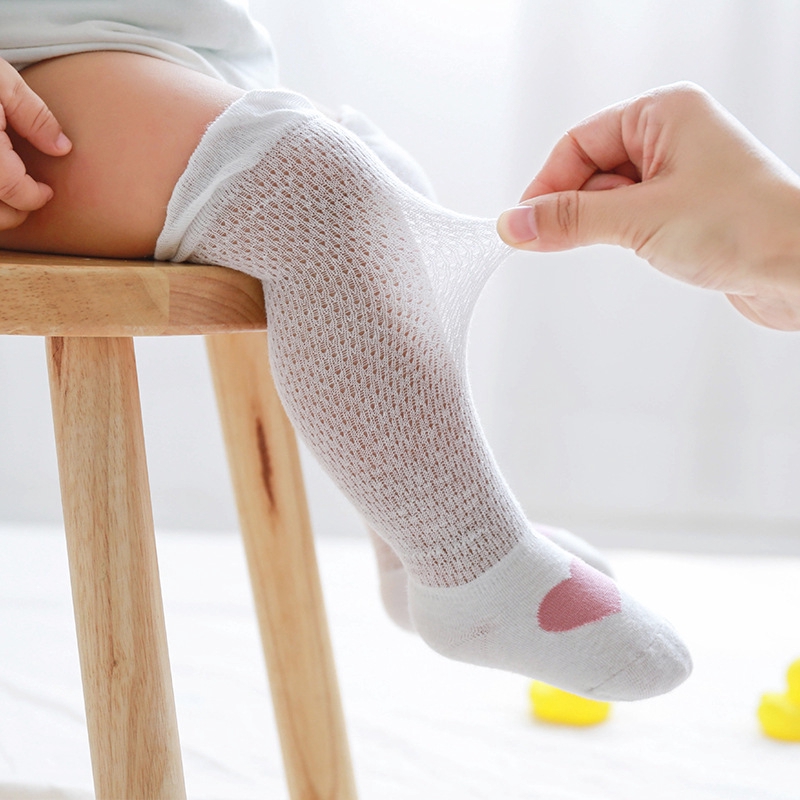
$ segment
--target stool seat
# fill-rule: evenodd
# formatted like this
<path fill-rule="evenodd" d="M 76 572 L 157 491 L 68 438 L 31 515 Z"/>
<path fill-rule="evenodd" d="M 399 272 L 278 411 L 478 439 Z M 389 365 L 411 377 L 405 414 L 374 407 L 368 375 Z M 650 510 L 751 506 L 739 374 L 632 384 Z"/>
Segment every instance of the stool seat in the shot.
<path fill-rule="evenodd" d="M 100 259 L 0 251 L 0 334 L 52 336 L 159 336 L 266 330 L 263 290 L 259 280 L 235 271 L 214 266 L 151 261 Z"/>
<path fill-rule="evenodd" d="M 294 430 L 281 405 L 270 373 L 262 286 L 258 280 L 222 267 L 88 258 L 0 251 L 0 334 L 45 336 L 64 521 L 94 782 L 97 800 L 186 800 L 160 586 L 132 336 L 204 334 L 208 352 L 247 559 L 291 800 L 356 800 L 355 787 Z"/>

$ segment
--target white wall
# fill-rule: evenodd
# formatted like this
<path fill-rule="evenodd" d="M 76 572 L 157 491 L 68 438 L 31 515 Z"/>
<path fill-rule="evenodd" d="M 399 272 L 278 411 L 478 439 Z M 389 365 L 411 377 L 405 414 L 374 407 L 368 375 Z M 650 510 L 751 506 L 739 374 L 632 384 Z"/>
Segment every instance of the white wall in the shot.
<path fill-rule="evenodd" d="M 508 390 L 513 418 L 529 419 L 528 435 L 514 437 L 508 425 L 497 435 L 528 507 L 566 519 L 627 521 L 633 528 L 656 518 L 668 527 L 709 527 L 753 533 L 797 534 L 800 527 L 800 337 L 758 329 L 737 316 L 724 300 L 664 279 L 631 255 L 604 247 L 555 257 L 530 259 L 509 272 L 498 310 L 506 323 L 503 340 L 528 340 L 524 373 L 501 367 L 496 382 Z M 657 85 L 688 78 L 704 85 L 797 170 L 800 166 L 800 8 L 797 3 L 712 0 L 677 2 L 540 2 L 527 4 L 519 30 L 522 46 L 512 171 L 531 175 L 554 139 L 569 125 L 597 108 Z"/>
<path fill-rule="evenodd" d="M 670 282 L 624 251 L 601 247 L 552 256 L 517 255 L 490 283 L 476 314 L 471 353 L 474 392 L 490 439 L 513 487 L 533 516 L 583 529 L 690 531 L 737 531 L 784 539 L 800 530 L 800 337 L 760 330 L 738 317 L 722 299 Z M 272 31 L 285 83 L 332 107 L 343 102 L 362 108 L 415 154 L 430 173 L 443 203 L 468 213 L 492 216 L 515 201 L 562 130 L 603 105 L 659 84 L 689 78 L 706 86 L 794 168 L 800 167 L 800 7 L 794 2 L 615 0 L 263 0 L 250 4 Z M 233 527 L 234 514 L 200 341 L 140 341 L 138 349 L 156 515 L 162 526 Z M 0 519 L 54 520 L 59 512 L 41 343 L 33 340 L 0 340 Z M 358 519 L 312 467 L 312 495 L 317 526 L 322 532 L 358 528 Z"/>
<path fill-rule="evenodd" d="M 800 337 L 758 329 L 737 316 L 724 300 L 662 278 L 631 255 L 608 248 L 593 248 L 575 253 L 525 259 L 503 275 L 496 296 L 496 318 L 504 323 L 498 342 L 527 341 L 522 372 L 507 362 L 496 365 L 497 401 L 511 413 L 488 420 L 516 489 L 533 512 L 590 527 L 597 520 L 634 529 L 657 522 L 669 529 L 736 531 L 760 537 L 800 532 Z M 600 107 L 657 85 L 688 79 L 703 84 L 795 169 L 800 166 L 800 6 L 792 2 L 749 3 L 744 0 L 568 2 L 525 3 L 518 31 L 519 53 L 516 113 L 509 124 L 517 136 L 508 167 L 526 182 L 562 130 Z M 525 434 L 511 429 L 509 419 L 525 419 Z"/>

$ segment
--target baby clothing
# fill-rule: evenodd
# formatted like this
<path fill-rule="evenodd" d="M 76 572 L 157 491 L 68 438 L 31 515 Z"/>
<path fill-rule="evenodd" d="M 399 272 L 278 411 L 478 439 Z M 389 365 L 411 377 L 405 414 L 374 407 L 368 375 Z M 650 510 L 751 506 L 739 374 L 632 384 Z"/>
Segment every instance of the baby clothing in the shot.
<path fill-rule="evenodd" d="M 246 90 L 272 88 L 277 85 L 277 68 L 273 49 L 267 31 L 249 16 L 245 3 L 234 0 L 4 0 L 0 6 L 0 56 L 19 69 L 36 62 L 54 57 L 95 50 L 121 50 L 159 57 L 222 80 Z"/>

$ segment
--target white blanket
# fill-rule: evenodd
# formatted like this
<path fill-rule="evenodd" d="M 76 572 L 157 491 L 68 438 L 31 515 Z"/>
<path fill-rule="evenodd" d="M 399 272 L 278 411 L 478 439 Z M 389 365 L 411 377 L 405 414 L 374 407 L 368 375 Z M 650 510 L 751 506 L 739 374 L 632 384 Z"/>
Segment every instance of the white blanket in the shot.
<path fill-rule="evenodd" d="M 792 800 L 800 799 L 800 745 L 775 742 L 760 734 L 755 711 L 761 692 L 783 690 L 786 666 L 800 655 L 800 559 L 693 555 L 622 551 L 610 554 L 622 584 L 673 620 L 692 648 L 696 670 L 689 682 L 668 696 L 636 704 L 617 704 L 608 722 L 588 729 L 554 727 L 532 722 L 527 708 L 527 679 L 448 662 L 390 624 L 380 608 L 371 554 L 365 540 L 332 538 L 319 541 L 320 561 L 360 794 L 366 800 Z M 167 532 L 157 537 L 188 795 L 193 800 L 249 800 L 287 797 L 242 552 L 236 535 Z M 0 536 L 0 800 L 86 800 L 93 796 L 63 537 L 59 531 L 4 526 Z"/>

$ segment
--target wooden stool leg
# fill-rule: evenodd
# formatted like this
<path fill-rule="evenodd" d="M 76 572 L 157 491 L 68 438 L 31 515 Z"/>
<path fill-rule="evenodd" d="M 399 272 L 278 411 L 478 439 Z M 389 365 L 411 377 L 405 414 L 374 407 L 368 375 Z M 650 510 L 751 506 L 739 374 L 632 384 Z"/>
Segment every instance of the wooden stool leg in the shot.
<path fill-rule="evenodd" d="M 80 338 L 51 338 L 47 340 L 51 392 L 74 605 L 96 795 L 101 800 L 180 800 L 185 793 L 158 574 L 133 345 L 132 339 Z"/>
<path fill-rule="evenodd" d="M 356 792 L 322 596 L 295 434 L 277 396 L 268 365 L 267 337 L 265 333 L 241 333 L 206 336 L 207 344 L 236 496 L 291 797 L 295 800 L 354 800 Z"/>

